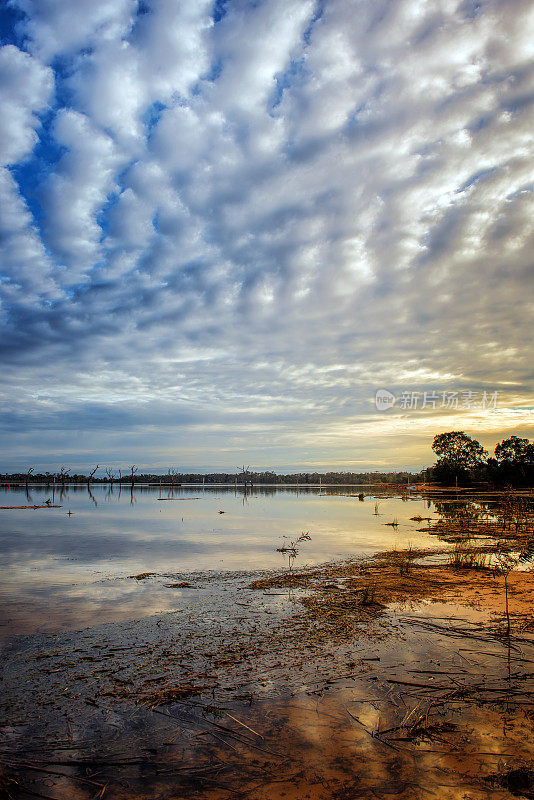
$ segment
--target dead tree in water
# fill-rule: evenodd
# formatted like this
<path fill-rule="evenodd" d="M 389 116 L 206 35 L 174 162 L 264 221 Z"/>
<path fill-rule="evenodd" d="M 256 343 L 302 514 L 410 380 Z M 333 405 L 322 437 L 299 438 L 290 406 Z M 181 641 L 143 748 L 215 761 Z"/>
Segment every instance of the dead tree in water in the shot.
<path fill-rule="evenodd" d="M 26 476 L 26 481 L 25 479 L 26 488 L 28 488 L 29 481 L 31 476 L 34 471 L 34 468 L 31 468 L 27 471 Z"/>
<path fill-rule="evenodd" d="M 95 468 L 90 474 L 87 480 L 87 484 L 88 488 L 89 488 L 91 481 L 96 472 L 99 468 L 99 464 L 97 464 Z"/>
<path fill-rule="evenodd" d="M 58 479 L 61 484 L 62 487 L 64 487 L 67 477 L 68 479 L 68 474 L 70 470 L 67 470 L 63 467 L 61 467 L 60 471 L 57 475 Z"/>
<path fill-rule="evenodd" d="M 112 469 L 108 467 L 105 471 L 109 483 L 113 484 L 113 479 L 114 481 L 115 474 Z"/>
<path fill-rule="evenodd" d="M 134 475 L 138 470 L 137 466 L 136 465 L 132 465 L 130 468 L 131 476 L 131 484 L 132 488 L 134 484 Z"/>
<path fill-rule="evenodd" d="M 178 473 L 177 472 L 174 468 L 169 468 L 168 470 L 167 477 L 168 483 L 178 483 L 177 478 Z"/>
<path fill-rule="evenodd" d="M 253 485 L 252 475 L 249 479 L 250 470 L 250 466 L 241 465 L 243 466 L 236 468 L 240 470 L 243 477 L 244 482 L 245 490 L 246 491 L 248 484 L 252 489 Z"/>
<path fill-rule="evenodd" d="M 137 466 L 133 464 L 130 468 L 131 476 L 130 481 L 131 479 L 130 488 L 130 504 L 132 504 L 133 506 L 134 498 L 134 475 L 136 471 L 137 473 Z"/>

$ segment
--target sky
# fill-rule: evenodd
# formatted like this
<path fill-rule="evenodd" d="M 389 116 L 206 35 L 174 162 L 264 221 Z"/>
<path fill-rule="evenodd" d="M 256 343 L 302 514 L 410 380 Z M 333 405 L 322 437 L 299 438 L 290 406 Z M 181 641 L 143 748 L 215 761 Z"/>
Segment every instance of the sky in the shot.
<path fill-rule="evenodd" d="M 527 0 L 83 0 L 0 0 L 0 325 L 1 329 L 0 470 L 139 465 L 140 470 L 234 470 L 239 464 L 280 471 L 418 469 L 432 463 L 431 441 L 441 431 L 464 429 L 489 448 L 509 434 L 534 437 L 532 342 L 534 254 L 534 5 Z M 376 391 L 391 391 L 393 406 L 377 409 Z"/>

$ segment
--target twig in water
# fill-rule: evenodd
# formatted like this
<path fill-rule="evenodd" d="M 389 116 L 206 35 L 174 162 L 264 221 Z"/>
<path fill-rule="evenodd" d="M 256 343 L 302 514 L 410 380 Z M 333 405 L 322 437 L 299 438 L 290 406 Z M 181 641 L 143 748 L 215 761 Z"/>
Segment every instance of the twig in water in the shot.
<path fill-rule="evenodd" d="M 259 733 L 254 730 L 247 725 L 236 718 L 230 714 L 226 711 L 223 710 L 223 713 L 234 721 L 248 730 L 252 733 L 259 737 L 259 738 L 264 739 L 264 737 Z"/>

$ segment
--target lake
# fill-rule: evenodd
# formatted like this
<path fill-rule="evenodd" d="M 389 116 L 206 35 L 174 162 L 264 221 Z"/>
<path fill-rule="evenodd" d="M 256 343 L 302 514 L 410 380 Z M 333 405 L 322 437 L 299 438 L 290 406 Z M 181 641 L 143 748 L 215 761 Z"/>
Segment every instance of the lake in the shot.
<path fill-rule="evenodd" d="M 432 541 L 428 534 L 416 530 L 422 525 L 409 519 L 414 516 L 436 516 L 433 502 L 418 495 L 380 497 L 368 491 L 361 502 L 354 487 L 336 487 L 301 489 L 281 487 L 258 487 L 245 494 L 242 487 L 196 487 L 166 488 L 139 486 L 134 488 L 102 485 L 92 485 L 90 494 L 85 486 L 67 486 L 62 492 L 56 490 L 53 500 L 60 508 L 1 510 L 0 515 L 0 639 L 5 640 L 17 634 L 50 633 L 147 616 L 174 608 L 182 590 L 165 586 L 165 576 L 207 578 L 211 573 L 253 571 L 287 568 L 287 555 L 276 550 L 308 531 L 311 539 L 303 542 L 294 565 L 298 567 L 354 556 L 362 556 L 408 544 L 429 546 Z M 24 487 L 0 488 L 0 506 L 12 506 L 43 503 L 52 496 L 51 489 L 30 486 L 28 496 Z M 132 576 L 151 571 L 163 577 L 158 581 L 135 580 Z M 398 519 L 397 529 L 385 524 Z M 374 513 L 377 501 L 379 514 Z"/>

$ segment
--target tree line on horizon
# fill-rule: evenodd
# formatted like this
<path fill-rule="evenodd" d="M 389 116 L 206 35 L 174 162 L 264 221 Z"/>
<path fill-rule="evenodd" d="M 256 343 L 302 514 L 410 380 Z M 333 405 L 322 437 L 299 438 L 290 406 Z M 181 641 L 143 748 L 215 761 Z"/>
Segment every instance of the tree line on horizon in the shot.
<path fill-rule="evenodd" d="M 352 484 L 369 485 L 384 484 L 401 485 L 431 481 L 444 485 L 487 483 L 496 486 L 534 486 L 534 444 L 527 439 L 513 435 L 496 444 L 492 457 L 479 442 L 462 431 L 450 431 L 435 435 L 431 448 L 438 457 L 436 464 L 419 472 L 402 471 L 366 472 L 355 473 L 346 471 L 308 472 L 280 474 L 270 470 L 256 471 L 244 466 L 236 472 L 198 473 L 190 472 L 179 472 L 170 468 L 166 474 L 156 473 L 139 473 L 137 465 L 131 465 L 125 473 L 121 469 L 105 468 L 105 476 L 96 476 L 100 464 L 87 474 L 73 473 L 63 467 L 57 472 L 36 473 L 33 467 L 22 473 L 0 473 L 0 480 L 4 483 L 43 483 L 47 485 L 86 484 L 107 484 L 130 485 L 146 483 L 171 485 L 202 483 L 206 485 L 237 483 L 244 486 L 283 484 L 304 485 L 332 484 L 345 485 Z"/>
<path fill-rule="evenodd" d="M 37 473 L 32 469 L 26 472 L 0 474 L 0 480 L 4 483 L 44 483 L 48 486 L 52 485 L 81 484 L 107 484 L 128 485 L 144 483 L 162 484 L 203 483 L 207 485 L 221 484 L 256 485 L 285 484 L 314 485 L 336 483 L 341 485 L 354 484 L 371 484 L 388 483 L 402 485 L 421 478 L 421 472 L 398 471 L 364 473 L 342 472 L 307 472 L 280 474 L 273 471 L 254 471 L 249 469 L 239 472 L 202 473 L 169 471 L 165 474 L 157 473 L 138 473 L 135 466 L 123 475 L 119 469 L 116 473 L 107 468 L 105 476 L 97 476 L 95 468 L 89 475 L 76 473 L 63 469 L 56 473 L 49 472 Z"/>

